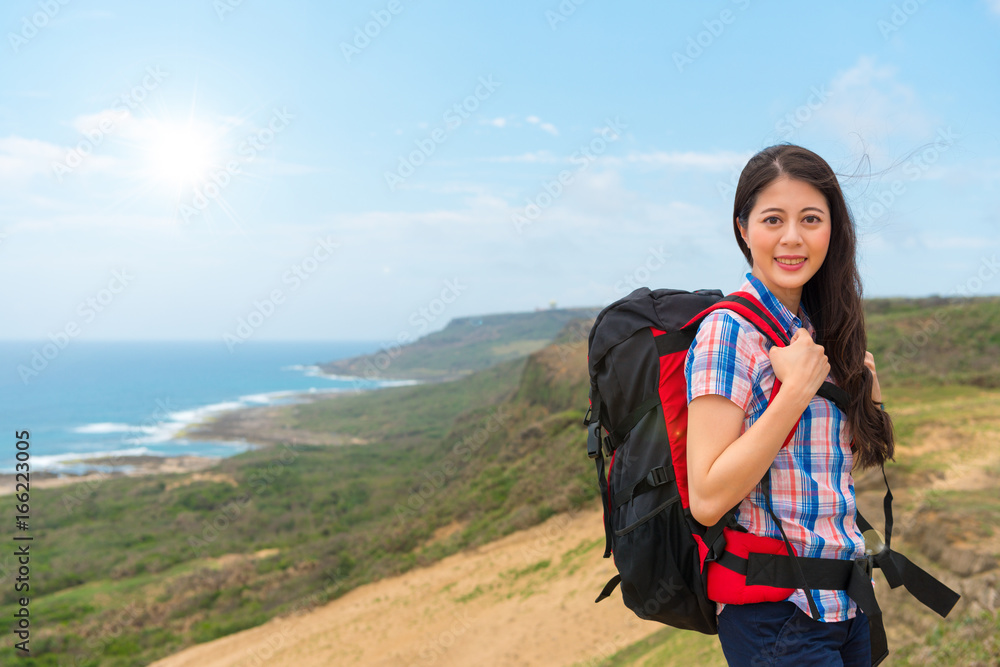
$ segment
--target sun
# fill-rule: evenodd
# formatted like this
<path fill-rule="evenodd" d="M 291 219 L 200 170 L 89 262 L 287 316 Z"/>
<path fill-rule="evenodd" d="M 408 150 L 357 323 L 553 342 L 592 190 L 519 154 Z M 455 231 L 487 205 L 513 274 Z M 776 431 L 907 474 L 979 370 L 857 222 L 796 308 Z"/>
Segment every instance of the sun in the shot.
<path fill-rule="evenodd" d="M 182 124 L 160 122 L 150 129 L 149 142 L 146 150 L 150 175 L 153 180 L 177 188 L 196 187 L 208 178 L 211 169 L 216 166 L 218 151 L 215 139 L 208 129 L 193 122 Z"/>

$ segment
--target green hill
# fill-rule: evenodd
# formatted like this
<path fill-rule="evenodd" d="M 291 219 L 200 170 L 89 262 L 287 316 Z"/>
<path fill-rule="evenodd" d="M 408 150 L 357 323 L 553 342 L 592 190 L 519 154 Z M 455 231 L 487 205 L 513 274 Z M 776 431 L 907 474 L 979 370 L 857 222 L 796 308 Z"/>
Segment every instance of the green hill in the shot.
<path fill-rule="evenodd" d="M 320 364 L 321 369 L 328 374 L 368 378 L 400 378 L 433 381 L 454 379 L 502 362 L 523 357 L 549 344 L 569 322 L 575 319 L 593 320 L 601 308 L 586 309 L 552 309 L 525 313 L 499 314 L 459 318 L 450 321 L 443 330 L 431 333 L 407 345 L 387 345 L 374 354 Z"/>
<path fill-rule="evenodd" d="M 587 403 L 586 342 L 590 322 L 546 311 L 522 317 L 497 316 L 497 334 L 486 317 L 475 336 L 458 335 L 468 323 L 453 328 L 455 352 L 478 367 L 453 381 L 392 388 L 286 407 L 285 418 L 297 428 L 353 434 L 370 443 L 359 447 L 277 446 L 251 451 L 222 461 L 209 475 L 121 478 L 33 492 L 32 601 L 32 654 L 38 664 L 139 665 L 197 643 L 260 624 L 273 617 L 327 602 L 363 583 L 407 570 L 593 502 L 597 492 L 592 463 L 586 458 L 582 419 Z M 871 345 L 900 442 L 898 461 L 886 467 L 896 496 L 897 532 L 892 543 L 920 565 L 935 568 L 970 601 L 946 622 L 930 621 L 901 596 L 887 619 L 908 644 L 892 646 L 919 663 L 922 642 L 933 640 L 941 664 L 962 664 L 949 657 L 986 644 L 997 621 L 979 619 L 975 605 L 996 605 L 995 559 L 1000 552 L 993 529 L 1000 517 L 995 491 L 1000 473 L 1000 391 L 996 391 L 999 299 L 976 299 L 958 303 L 915 303 L 903 299 L 868 302 Z M 506 354 L 493 347 L 540 339 L 546 316 L 567 318 L 539 350 L 490 364 Z M 881 478 L 866 474 L 856 479 L 860 505 L 878 517 Z M 10 619 L 16 607 L 13 586 L 2 588 L 0 612 Z M 962 558 L 940 548 L 941 536 L 961 542 Z M 949 327 L 915 338 L 935 318 L 944 316 Z M 14 661 L 10 642 L 0 649 L 0 662 Z M 905 364 L 888 363 L 892 354 L 910 354 Z M 635 646 L 633 656 L 660 649 Z M 439 360 L 445 360 L 447 346 L 439 342 Z M 947 367 L 936 357 L 947 353 Z"/>

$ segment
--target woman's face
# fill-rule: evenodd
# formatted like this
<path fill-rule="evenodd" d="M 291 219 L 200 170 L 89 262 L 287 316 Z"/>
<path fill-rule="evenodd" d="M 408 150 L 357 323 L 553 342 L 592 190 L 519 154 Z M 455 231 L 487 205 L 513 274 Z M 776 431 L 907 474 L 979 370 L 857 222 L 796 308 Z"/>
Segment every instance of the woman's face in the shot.
<path fill-rule="evenodd" d="M 762 281 L 793 314 L 797 314 L 802 287 L 820 268 L 827 254 L 831 232 L 831 224 L 829 206 L 823 194 L 810 184 L 783 176 L 760 191 L 746 228 L 740 227 L 741 233 L 751 252 L 753 261 L 752 274 Z"/>

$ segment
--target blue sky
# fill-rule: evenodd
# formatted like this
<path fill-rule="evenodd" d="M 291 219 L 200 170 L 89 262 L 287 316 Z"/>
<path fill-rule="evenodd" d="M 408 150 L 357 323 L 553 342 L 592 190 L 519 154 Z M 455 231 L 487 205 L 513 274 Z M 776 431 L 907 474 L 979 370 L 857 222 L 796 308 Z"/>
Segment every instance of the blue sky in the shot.
<path fill-rule="evenodd" d="M 730 229 L 733 187 L 746 158 L 767 145 L 791 140 L 822 154 L 839 173 L 862 175 L 842 181 L 857 219 L 865 296 L 1000 294 L 996 257 L 1000 250 L 1000 1 L 843 3 L 518 1 L 499 3 L 439 3 L 384 0 L 344 3 L 207 0 L 154 3 L 65 0 L 3 3 L 0 111 L 0 283 L 7 316 L 0 337 L 19 340 L 214 340 L 338 340 L 391 341 L 441 328 L 453 317 L 558 306 L 604 306 L 635 286 L 736 289 L 748 270 Z"/>

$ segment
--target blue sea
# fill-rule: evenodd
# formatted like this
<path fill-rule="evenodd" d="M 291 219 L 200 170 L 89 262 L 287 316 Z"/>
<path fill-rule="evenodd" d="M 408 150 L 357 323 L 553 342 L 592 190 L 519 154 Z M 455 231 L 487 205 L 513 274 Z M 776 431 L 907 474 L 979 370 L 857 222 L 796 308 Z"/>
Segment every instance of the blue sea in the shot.
<path fill-rule="evenodd" d="M 253 443 L 192 440 L 175 437 L 183 428 L 222 411 L 252 406 L 273 405 L 301 400 L 301 394 L 376 388 L 408 381 L 372 381 L 322 375 L 316 364 L 377 351 L 379 342 L 244 342 L 231 353 L 224 342 L 117 342 L 73 341 L 62 349 L 40 342 L 0 342 L 4 361 L 0 384 L 5 438 L 0 438 L 0 472 L 14 472 L 16 431 L 30 431 L 30 469 L 77 474 L 91 470 L 109 470 L 106 466 L 85 463 L 86 459 L 114 455 L 181 455 L 230 456 L 249 449 Z"/>

